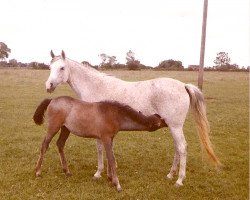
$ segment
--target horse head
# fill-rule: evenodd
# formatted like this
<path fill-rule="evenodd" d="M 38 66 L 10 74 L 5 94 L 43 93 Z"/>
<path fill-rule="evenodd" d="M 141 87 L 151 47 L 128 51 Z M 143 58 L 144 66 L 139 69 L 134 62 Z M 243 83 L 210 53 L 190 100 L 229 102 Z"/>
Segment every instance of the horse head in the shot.
<path fill-rule="evenodd" d="M 151 115 L 150 118 L 150 127 L 149 131 L 154 131 L 163 127 L 168 127 L 168 126 L 163 118 L 158 114 L 153 114 L 155 115 Z"/>
<path fill-rule="evenodd" d="M 63 50 L 60 56 L 55 56 L 52 50 L 51 51 L 50 53 L 52 58 L 50 65 L 50 74 L 48 79 L 45 84 L 47 92 L 48 92 L 52 93 L 59 84 L 67 82 L 69 77 L 69 70 L 67 66 L 66 57 L 64 52 Z"/>

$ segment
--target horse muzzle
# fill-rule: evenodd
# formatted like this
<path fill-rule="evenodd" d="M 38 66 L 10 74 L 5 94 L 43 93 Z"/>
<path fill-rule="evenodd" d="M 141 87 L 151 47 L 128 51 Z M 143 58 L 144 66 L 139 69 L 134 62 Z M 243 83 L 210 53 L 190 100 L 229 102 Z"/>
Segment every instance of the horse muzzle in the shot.
<path fill-rule="evenodd" d="M 46 90 L 48 93 L 52 93 L 55 89 L 55 85 L 54 84 L 50 82 L 51 83 L 46 82 Z"/>

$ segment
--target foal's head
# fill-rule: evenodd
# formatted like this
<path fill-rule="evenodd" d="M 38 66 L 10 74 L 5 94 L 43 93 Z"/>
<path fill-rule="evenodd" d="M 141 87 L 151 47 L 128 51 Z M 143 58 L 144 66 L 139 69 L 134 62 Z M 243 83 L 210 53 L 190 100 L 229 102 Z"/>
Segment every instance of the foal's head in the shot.
<path fill-rule="evenodd" d="M 69 77 L 69 70 L 66 63 L 66 57 L 64 52 L 63 50 L 60 56 L 55 56 L 52 50 L 51 51 L 50 53 L 52 58 L 50 65 L 50 75 L 47 81 L 46 82 L 46 88 L 47 92 L 53 92 L 57 86 L 59 84 L 67 82 L 67 81 Z"/>
<path fill-rule="evenodd" d="M 158 129 L 163 127 L 167 127 L 167 124 L 166 124 L 164 119 L 163 118 L 162 119 L 160 115 L 156 114 L 149 116 L 149 127 L 150 127 L 149 131 L 154 131 Z"/>

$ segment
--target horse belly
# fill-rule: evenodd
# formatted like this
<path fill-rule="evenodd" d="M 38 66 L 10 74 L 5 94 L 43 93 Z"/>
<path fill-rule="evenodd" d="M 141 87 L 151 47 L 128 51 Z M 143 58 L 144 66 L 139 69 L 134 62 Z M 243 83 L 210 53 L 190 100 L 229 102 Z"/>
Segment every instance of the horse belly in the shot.
<path fill-rule="evenodd" d="M 179 81 L 172 79 L 164 78 L 155 79 L 146 81 L 136 82 L 128 85 L 127 91 L 131 91 L 125 95 L 121 93 L 121 96 L 117 95 L 117 100 L 129 105 L 133 108 L 141 112 L 145 115 L 151 115 L 157 113 L 163 118 L 164 118 L 167 124 L 182 124 L 185 120 L 189 107 L 190 100 L 188 94 L 185 89 L 185 84 Z"/>
<path fill-rule="evenodd" d="M 99 138 L 98 133 L 96 130 L 95 125 L 94 127 L 93 123 L 82 120 L 81 121 L 77 120 L 68 120 L 70 121 L 66 121 L 66 123 L 64 125 L 68 128 L 71 133 L 80 137 L 95 138 Z"/>
<path fill-rule="evenodd" d="M 152 106 L 159 115 L 163 118 L 164 118 L 166 123 L 171 126 L 180 125 L 184 123 L 189 107 L 190 101 L 188 93 L 186 92 L 185 85 L 184 83 L 178 81 L 174 81 L 169 83 L 169 85 L 164 88 L 157 90 L 157 92 L 152 95 L 151 100 L 151 104 Z"/>

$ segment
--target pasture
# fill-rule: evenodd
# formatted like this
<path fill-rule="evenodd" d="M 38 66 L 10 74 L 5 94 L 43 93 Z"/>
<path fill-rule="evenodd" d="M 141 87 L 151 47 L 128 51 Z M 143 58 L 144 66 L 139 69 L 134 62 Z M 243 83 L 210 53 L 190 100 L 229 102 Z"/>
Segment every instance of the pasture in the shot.
<path fill-rule="evenodd" d="M 46 93 L 44 84 L 50 74 L 48 70 L 12 69 L 0 68 L 0 193 L 1 199 L 131 199 L 236 199 L 248 199 L 249 195 L 249 87 L 249 74 L 241 72 L 205 72 L 203 89 L 207 106 L 208 117 L 211 128 L 210 137 L 216 153 L 224 166 L 221 170 L 214 169 L 203 155 L 200 146 L 194 123 L 190 113 L 184 127 L 185 134 L 188 145 L 187 174 L 183 187 L 177 189 L 174 185 L 176 178 L 170 181 L 165 178 L 171 166 L 174 152 L 173 141 L 168 130 L 160 130 L 153 132 L 121 132 L 114 138 L 114 149 L 118 165 L 117 171 L 123 190 L 120 194 L 108 183 L 106 173 L 97 181 L 91 180 L 97 166 L 96 143 L 94 139 L 81 138 L 71 135 L 66 143 L 65 152 L 72 175 L 71 177 L 66 177 L 62 171 L 56 144 L 57 135 L 53 140 L 44 160 L 42 178 L 36 178 L 34 171 L 42 140 L 46 130 L 45 126 L 38 126 L 31 120 L 36 107 L 44 98 L 65 95 L 76 97 L 69 86 L 65 84 L 58 87 L 53 94 Z M 192 83 L 196 85 L 197 72 L 141 71 L 104 71 L 122 79 L 130 81 L 144 80 L 159 77 L 170 77 L 178 79 L 186 83 Z"/>

